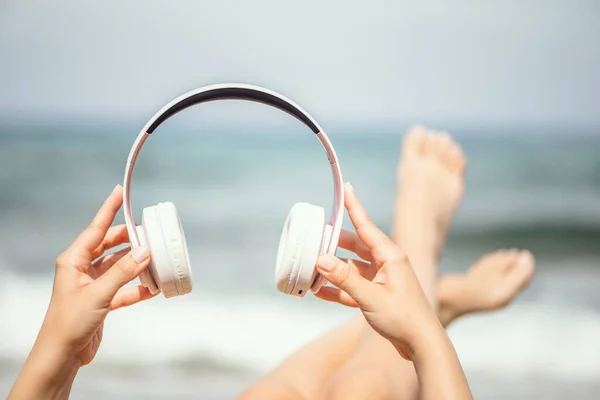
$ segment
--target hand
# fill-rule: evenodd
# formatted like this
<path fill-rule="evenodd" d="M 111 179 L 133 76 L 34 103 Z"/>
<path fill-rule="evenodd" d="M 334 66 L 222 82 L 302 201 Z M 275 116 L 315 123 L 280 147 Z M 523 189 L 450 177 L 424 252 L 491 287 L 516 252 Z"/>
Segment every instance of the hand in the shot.
<path fill-rule="evenodd" d="M 146 287 L 121 288 L 139 275 L 149 264 L 150 254 L 147 249 L 138 247 L 132 251 L 126 249 L 104 256 L 104 252 L 129 240 L 125 225 L 110 227 L 122 203 L 122 189 L 119 184 L 113 191 L 90 224 L 68 249 L 57 258 L 53 292 L 45 318 L 35 343 L 9 395 L 8 400 L 35 399 L 45 400 L 69 398 L 72 383 L 80 367 L 91 362 L 97 353 L 102 337 L 103 323 L 109 311 L 128 306 L 153 296 Z"/>
<path fill-rule="evenodd" d="M 146 248 L 138 247 L 131 252 L 129 248 L 104 256 L 104 252 L 129 241 L 128 233 L 125 225 L 110 227 L 122 204 L 123 190 L 119 184 L 107 199 L 91 223 L 72 245 L 57 258 L 53 291 L 48 310 L 39 334 L 76 358 L 80 365 L 85 365 L 92 361 L 98 350 L 102 337 L 103 323 L 109 311 L 128 306 L 151 297 L 149 290 L 143 286 L 121 288 L 127 283 L 139 275 L 149 264 L 150 254 Z"/>
<path fill-rule="evenodd" d="M 345 205 L 357 233 L 342 231 L 339 242 L 339 247 L 352 251 L 368 263 L 357 260 L 344 261 L 334 256 L 322 255 L 317 262 L 317 269 L 324 278 L 336 287 L 325 286 L 315 295 L 325 300 L 337 302 L 352 307 L 360 307 L 368 323 L 381 335 L 393 343 L 404 358 L 412 359 L 415 348 L 427 332 L 442 328 L 428 302 L 410 263 L 405 253 L 389 238 L 373 224 L 349 184 L 345 184 Z"/>

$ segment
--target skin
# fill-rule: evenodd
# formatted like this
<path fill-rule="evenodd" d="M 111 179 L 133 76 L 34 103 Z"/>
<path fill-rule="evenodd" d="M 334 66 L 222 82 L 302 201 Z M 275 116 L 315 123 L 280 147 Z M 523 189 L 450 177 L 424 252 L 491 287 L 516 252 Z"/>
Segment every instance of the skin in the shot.
<path fill-rule="evenodd" d="M 122 188 L 118 185 L 106 200 L 91 223 L 72 244 L 68 249 L 57 258 L 52 296 L 40 331 L 33 347 L 8 397 L 9 400 L 34 399 L 68 399 L 73 381 L 80 368 L 93 360 L 99 348 L 102 338 L 104 320 L 109 313 L 119 308 L 129 306 L 152 297 L 148 289 L 140 286 L 124 288 L 122 287 L 140 274 L 149 264 L 150 254 L 146 248 L 127 249 L 105 256 L 105 251 L 129 241 L 125 225 L 110 227 L 122 203 Z"/>
<path fill-rule="evenodd" d="M 431 306 L 406 254 L 389 238 L 372 223 L 350 185 L 345 185 L 345 207 L 357 233 L 344 232 L 339 245 L 353 252 L 368 263 L 361 265 L 346 262 L 330 255 L 322 255 L 317 262 L 317 269 L 333 286 L 319 292 L 321 298 L 348 306 L 359 308 L 370 327 L 382 337 L 386 339 L 405 360 L 412 361 L 421 389 L 421 398 L 426 399 L 471 399 L 472 397 L 466 378 L 451 342 Z M 335 399 L 347 398 L 347 389 L 342 392 L 335 386 L 325 392 L 323 398 Z"/>
<path fill-rule="evenodd" d="M 446 327 L 462 316 L 473 313 L 487 312 L 500 309 L 510 304 L 532 279 L 535 267 L 533 257 L 529 251 L 512 249 L 492 252 L 483 256 L 474 263 L 466 273 L 441 276 L 438 280 L 437 289 L 439 303 L 438 318 L 442 326 Z M 361 314 L 322 336 L 305 345 L 283 361 L 278 367 L 249 388 L 240 396 L 240 400 L 265 399 L 282 399 L 295 400 L 314 399 L 347 362 L 360 342 L 364 319 Z M 361 263 L 353 259 L 353 263 Z"/>
<path fill-rule="evenodd" d="M 464 185 L 464 171 L 466 164 L 461 148 L 447 133 L 431 131 L 420 126 L 414 126 L 407 131 L 402 148 L 402 154 L 397 173 L 398 194 L 396 199 L 392 232 L 394 241 L 407 255 L 431 308 L 437 311 L 438 303 L 436 288 L 438 261 L 451 220 L 462 196 Z M 393 345 L 366 324 L 362 330 L 358 345 L 350 358 L 331 381 L 332 391 L 343 392 L 347 399 L 375 398 L 380 399 L 413 399 L 419 397 L 420 386 L 413 364 L 399 357 Z M 347 382 L 353 382 L 353 390 L 347 389 Z M 365 365 L 371 370 L 371 374 L 364 374 Z"/>
<path fill-rule="evenodd" d="M 370 328 L 360 313 L 355 318 L 309 343 L 284 360 L 279 366 L 245 391 L 240 398 L 244 400 L 259 399 L 286 399 L 293 400 L 314 399 L 328 386 L 337 385 L 338 391 L 347 391 L 348 398 L 415 398 L 418 394 L 418 387 L 413 365 L 400 358 L 391 344 Z M 410 253 L 411 260 L 418 260 L 419 265 L 414 267 L 421 283 L 434 276 L 449 226 L 463 193 L 463 177 L 466 161 L 459 146 L 453 142 L 447 133 L 431 131 L 415 125 L 406 134 L 397 171 L 398 183 L 393 224 L 394 241 Z M 526 263 L 516 267 L 517 250 L 502 250 L 486 255 L 476 262 L 467 274 L 444 276 L 437 279 L 435 291 L 430 288 L 429 292 L 438 296 L 438 317 L 444 327 L 455 319 L 466 313 L 487 311 L 500 308 L 512 301 L 531 279 L 534 268 L 533 257 L 527 251 Z"/>
<path fill-rule="evenodd" d="M 503 308 L 510 304 L 519 293 L 524 290 L 533 278 L 535 267 L 535 261 L 531 252 L 524 250 L 511 249 L 497 251 L 485 255 L 475 262 L 471 268 L 464 275 L 454 274 L 441 277 L 438 283 L 438 291 L 440 302 L 438 314 L 440 321 L 447 321 L 446 325 L 464 315 L 486 311 L 491 311 Z"/>
<path fill-rule="evenodd" d="M 105 251 L 128 241 L 126 226 L 110 227 L 122 203 L 122 189 L 118 185 L 89 226 L 69 248 L 57 258 L 53 295 L 43 324 L 35 344 L 10 394 L 9 399 L 39 398 L 44 399 L 68 398 L 73 381 L 80 367 L 91 362 L 98 350 L 102 338 L 103 322 L 109 312 L 118 308 L 128 306 L 152 297 L 145 287 L 121 288 L 135 277 L 149 264 L 149 254 L 141 249 L 134 253 L 126 249 L 104 256 Z M 385 335 L 385 331 L 373 330 L 372 320 L 366 327 L 405 358 L 410 360 L 411 372 L 416 371 L 420 382 L 429 386 L 422 394 L 435 397 L 442 391 L 453 390 L 446 381 L 434 381 L 428 378 L 440 371 L 432 367 L 432 360 L 453 372 L 452 356 L 447 364 L 439 363 L 439 358 L 455 353 L 442 328 L 441 338 L 438 330 L 462 314 L 504 307 L 527 284 L 533 273 L 533 258 L 530 253 L 508 250 L 486 255 L 473 266 L 467 274 L 442 277 L 433 291 L 439 293 L 439 311 L 433 322 L 424 315 L 422 319 L 414 322 L 427 332 L 406 342 Z M 308 373 L 298 374 L 298 370 L 292 368 L 282 374 L 280 369 L 278 379 L 267 379 L 268 391 L 261 384 L 251 388 L 248 393 L 263 398 L 269 393 L 279 393 L 275 398 L 305 398 L 297 388 L 299 383 L 315 386 L 315 376 L 321 376 L 322 380 L 317 382 L 319 387 L 332 388 L 328 381 L 333 372 L 343 367 L 353 351 L 364 340 L 365 318 L 360 316 L 320 339 L 305 352 L 301 351 L 290 359 L 290 364 L 303 365 L 309 358 L 313 362 Z M 349 268 L 378 286 L 394 291 L 395 265 L 413 270 L 405 254 L 386 260 L 373 257 L 379 250 L 366 244 L 358 233 L 344 232 L 341 246 L 353 251 L 369 262 L 333 259 L 332 273 Z M 345 291 L 347 280 L 342 279 L 337 288 L 329 288 L 318 295 L 328 300 L 364 309 L 357 300 L 355 290 Z M 347 393 L 356 395 L 354 383 L 359 382 L 359 389 L 365 390 L 365 382 L 391 386 L 387 378 L 375 369 L 360 372 L 360 377 L 368 379 L 346 381 L 344 387 Z M 342 395 L 343 391 L 333 389 L 326 398 L 352 398 Z M 433 244 L 438 254 L 443 240 L 428 240 L 421 244 Z M 436 224 L 439 232 L 445 232 L 444 224 Z M 370 224 L 368 217 L 356 199 L 357 204 Z M 377 312 L 367 310 L 376 320 Z M 365 247 L 371 256 L 365 258 Z M 330 282 L 334 283 L 336 278 L 332 274 Z M 323 361 L 315 364 L 317 358 Z"/>

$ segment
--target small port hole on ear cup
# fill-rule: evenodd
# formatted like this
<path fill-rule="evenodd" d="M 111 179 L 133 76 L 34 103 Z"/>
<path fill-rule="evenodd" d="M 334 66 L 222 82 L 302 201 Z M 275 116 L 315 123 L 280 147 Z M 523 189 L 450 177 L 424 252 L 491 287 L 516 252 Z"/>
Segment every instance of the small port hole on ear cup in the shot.
<path fill-rule="evenodd" d="M 301 290 L 297 293 L 299 294 L 302 294 L 303 290 Z"/>

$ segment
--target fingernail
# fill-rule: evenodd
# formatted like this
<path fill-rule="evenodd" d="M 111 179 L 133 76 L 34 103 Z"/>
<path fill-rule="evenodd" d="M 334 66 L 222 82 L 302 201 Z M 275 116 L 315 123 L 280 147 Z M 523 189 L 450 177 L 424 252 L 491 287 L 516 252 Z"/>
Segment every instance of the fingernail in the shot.
<path fill-rule="evenodd" d="M 317 262 L 317 266 L 326 271 L 331 271 L 335 265 L 335 260 L 332 256 L 325 254 L 320 257 Z"/>
<path fill-rule="evenodd" d="M 114 188 L 112 192 L 113 193 L 118 190 L 121 186 L 120 184 L 117 184 Z"/>
<path fill-rule="evenodd" d="M 345 187 L 348 192 L 353 193 L 354 191 L 354 190 L 350 182 L 346 182 L 345 185 Z"/>
<path fill-rule="evenodd" d="M 149 257 L 150 253 L 149 249 L 145 247 L 141 246 L 136 248 L 132 251 L 132 256 L 138 263 L 142 263 L 144 261 Z"/>

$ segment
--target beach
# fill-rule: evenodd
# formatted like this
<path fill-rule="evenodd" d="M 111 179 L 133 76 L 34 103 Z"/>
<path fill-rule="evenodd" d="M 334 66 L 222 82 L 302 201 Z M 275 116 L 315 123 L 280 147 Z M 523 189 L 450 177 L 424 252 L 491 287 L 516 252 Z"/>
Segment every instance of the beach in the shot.
<path fill-rule="evenodd" d="M 286 132 L 226 132 L 209 137 L 199 129 L 172 125 L 148 142 L 136 168 L 131 201 L 138 219 L 144 206 L 171 200 L 178 208 L 187 238 L 195 284 L 192 294 L 168 300 L 162 297 L 109 315 L 101 348 L 93 365 L 83 368 L 74 385 L 72 398 L 100 399 L 173 398 L 230 399 L 299 346 L 352 317 L 356 311 L 321 301 L 310 295 L 301 300 L 279 294 L 274 283 L 274 267 L 279 235 L 288 211 L 294 203 L 304 201 L 331 209 L 333 189 L 328 162 L 317 141 L 300 127 L 290 125 Z M 536 275 L 530 287 L 507 309 L 494 313 L 465 317 L 448 329 L 477 399 L 579 398 L 596 400 L 600 395 L 600 250 L 600 172 L 596 162 L 600 146 L 599 136 L 565 134 L 541 135 L 538 131 L 501 128 L 478 136 L 476 129 L 457 127 L 454 131 L 469 161 L 464 201 L 454 222 L 440 268 L 441 273 L 465 271 L 481 254 L 501 248 L 530 248 L 536 257 Z M 136 132 L 115 125 L 109 130 L 89 125 L 87 134 L 66 125 L 29 126 L 20 124 L 0 127 L 0 374 L 0 395 L 6 395 L 32 344 L 49 301 L 55 258 L 88 223 L 112 187 L 122 182 L 126 158 Z M 328 132 L 338 153 L 345 180 L 349 180 L 375 222 L 389 233 L 402 128 L 396 133 L 351 134 L 340 131 Z M 346 216 L 343 227 L 352 228 Z M 121 212 L 115 223 L 124 222 Z"/>

